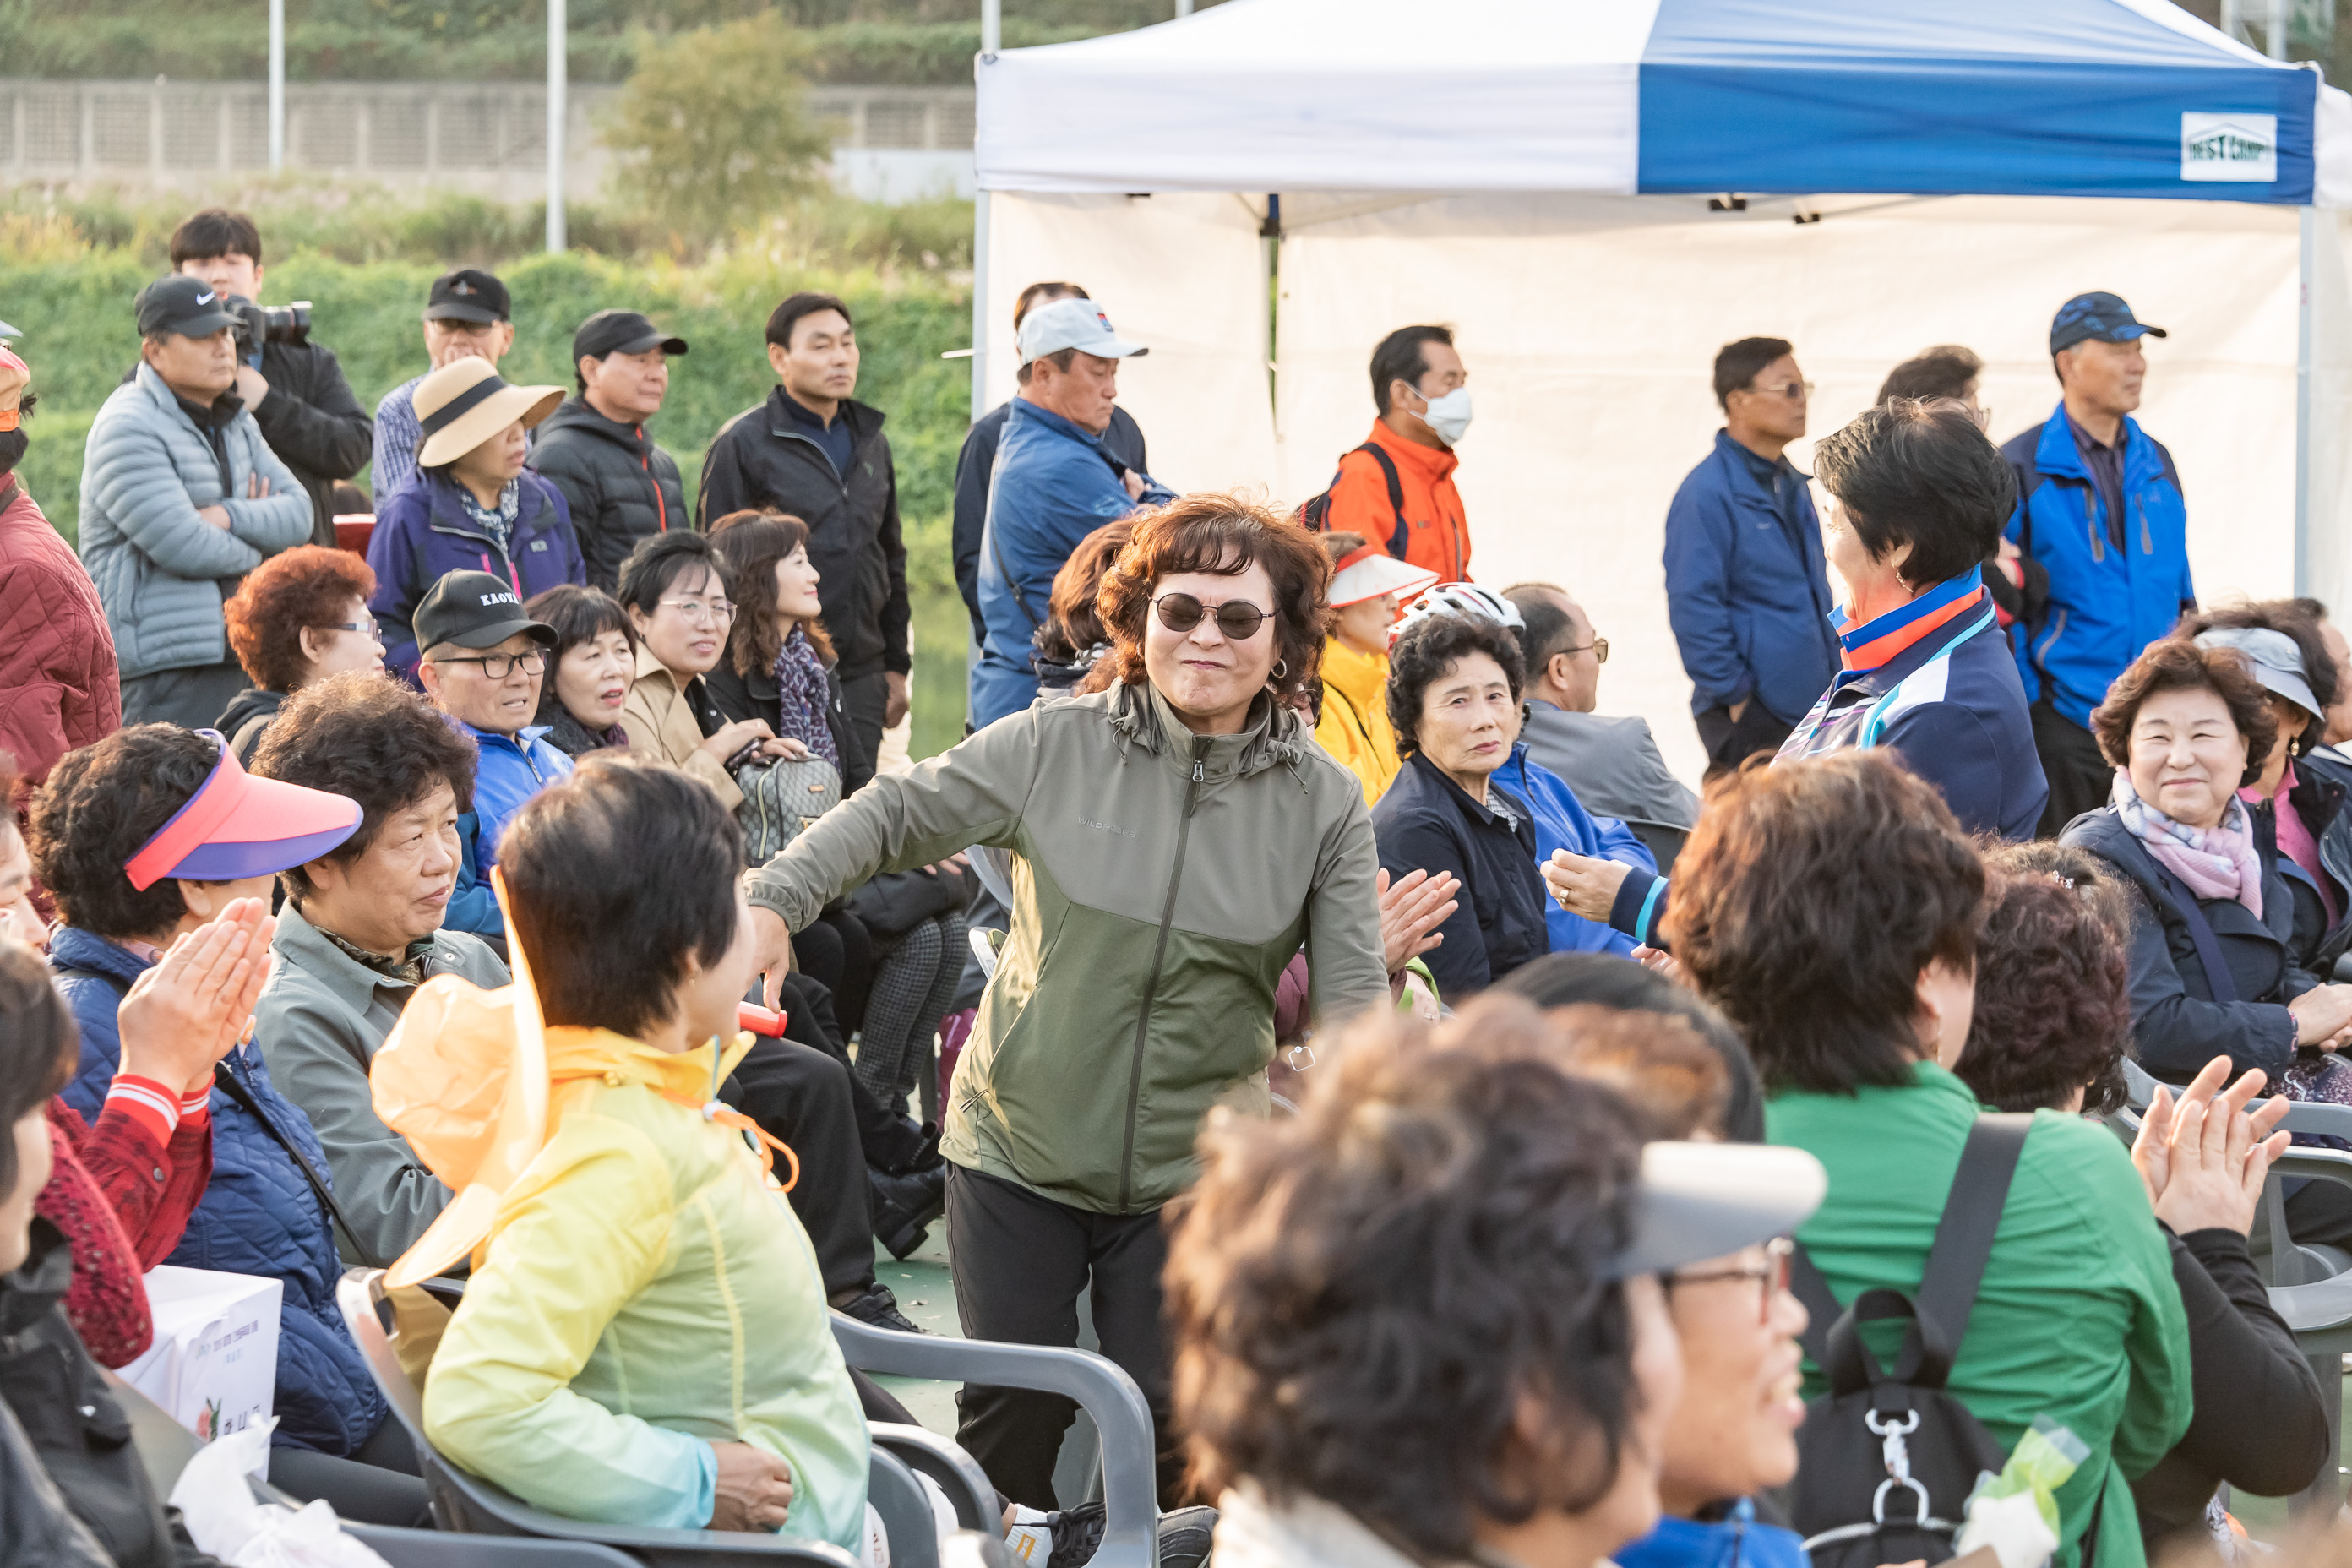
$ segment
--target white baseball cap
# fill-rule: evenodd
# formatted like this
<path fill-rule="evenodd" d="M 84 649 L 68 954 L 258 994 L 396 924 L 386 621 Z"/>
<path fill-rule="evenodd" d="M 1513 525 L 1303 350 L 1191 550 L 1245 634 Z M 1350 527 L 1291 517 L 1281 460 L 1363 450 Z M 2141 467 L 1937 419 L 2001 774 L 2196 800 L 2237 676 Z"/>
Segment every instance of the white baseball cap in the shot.
<path fill-rule="evenodd" d="M 1817 1209 L 1826 1194 L 1826 1173 L 1817 1159 L 1801 1149 L 1752 1144 L 1655 1142 L 1644 1145 L 1631 1239 L 1608 1269 L 1612 1278 L 1666 1271 L 1790 1234 Z"/>
<path fill-rule="evenodd" d="M 1118 338 L 1102 309 L 1090 300 L 1066 297 L 1034 308 L 1024 319 L 1017 338 L 1021 364 L 1024 366 L 1045 355 L 1073 348 L 1100 358 L 1125 358 L 1148 354 L 1149 348 Z"/>
<path fill-rule="evenodd" d="M 1380 544 L 1370 542 L 1336 563 L 1328 601 L 1335 609 L 1389 595 L 1418 595 L 1436 582 L 1437 573 L 1395 559 Z"/>

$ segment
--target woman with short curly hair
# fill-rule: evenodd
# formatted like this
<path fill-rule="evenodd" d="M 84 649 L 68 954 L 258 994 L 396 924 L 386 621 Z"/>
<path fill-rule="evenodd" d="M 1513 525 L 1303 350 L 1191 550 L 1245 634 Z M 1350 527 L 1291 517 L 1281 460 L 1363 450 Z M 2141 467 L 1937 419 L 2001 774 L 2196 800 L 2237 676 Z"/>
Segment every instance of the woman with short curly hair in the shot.
<path fill-rule="evenodd" d="M 286 698 L 307 683 L 350 670 L 383 670 L 384 647 L 368 605 L 376 580 L 363 557 L 342 550 L 302 545 L 271 558 L 245 577 L 222 607 L 229 647 L 254 684 L 234 700 L 216 724 L 242 763 L 249 766 L 264 735 Z"/>
<path fill-rule="evenodd" d="M 781 972 L 788 941 L 831 900 L 877 872 L 923 866 L 977 844 L 1014 857 L 1011 930 L 945 1114 L 948 1213 L 963 1328 L 977 1338 L 1073 1343 L 1076 1298 L 1089 1278 L 1103 1351 L 1133 1374 L 1166 1426 L 1167 1375 L 1160 1330 L 1160 1207 L 1191 1184 L 1194 1131 L 1213 1104 L 1266 1109 L 1276 980 L 1304 944 L 1318 1015 L 1328 1025 L 1388 998 L 1371 829 L 1355 778 L 1318 748 L 1294 707 L 1325 637 L 1327 561 L 1311 534 L 1265 508 L 1236 497 L 1201 494 L 1143 516 L 1101 585 L 1098 610 L 1111 639 L 1109 689 L 1011 713 L 903 776 L 881 775 L 813 825 L 749 880 L 761 970 Z M 1055 1396 L 974 1388 L 963 1395 L 961 1439 L 1014 1501 L 1050 1507 L 1053 1468 L 1071 1407 Z"/>

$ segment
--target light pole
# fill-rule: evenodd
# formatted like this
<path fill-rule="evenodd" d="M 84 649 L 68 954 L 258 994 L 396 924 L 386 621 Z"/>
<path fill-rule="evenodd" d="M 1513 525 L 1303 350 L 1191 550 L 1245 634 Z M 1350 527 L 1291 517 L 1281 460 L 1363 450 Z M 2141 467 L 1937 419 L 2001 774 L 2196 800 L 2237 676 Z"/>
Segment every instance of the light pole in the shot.
<path fill-rule="evenodd" d="M 548 0 L 547 89 L 547 184 L 545 248 L 551 253 L 561 253 L 567 248 L 564 183 L 566 168 L 565 135 L 567 124 L 566 0 Z M 282 5 L 283 0 L 273 0 L 273 5 Z"/>
<path fill-rule="evenodd" d="M 970 415 L 975 423 L 986 410 L 989 312 L 988 292 L 990 227 L 990 192 L 976 186 L 974 198 Z M 1001 48 L 1002 0 L 982 0 L 981 57 L 983 62 L 992 59 Z"/>
<path fill-rule="evenodd" d="M 286 121 L 285 104 L 285 0 L 270 0 L 269 12 L 268 110 L 268 167 L 273 174 L 280 172 L 284 166 Z"/>

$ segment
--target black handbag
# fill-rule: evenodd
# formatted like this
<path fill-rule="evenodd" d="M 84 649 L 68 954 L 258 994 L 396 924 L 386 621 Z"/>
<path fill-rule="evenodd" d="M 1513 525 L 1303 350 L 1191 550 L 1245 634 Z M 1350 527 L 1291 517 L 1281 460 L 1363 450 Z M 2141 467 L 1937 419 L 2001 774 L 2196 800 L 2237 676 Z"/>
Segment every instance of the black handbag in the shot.
<path fill-rule="evenodd" d="M 942 871 L 926 867 L 910 870 L 877 875 L 853 891 L 846 900 L 846 910 L 877 936 L 898 937 L 926 921 L 966 907 L 970 899 L 970 879 L 951 869 Z"/>

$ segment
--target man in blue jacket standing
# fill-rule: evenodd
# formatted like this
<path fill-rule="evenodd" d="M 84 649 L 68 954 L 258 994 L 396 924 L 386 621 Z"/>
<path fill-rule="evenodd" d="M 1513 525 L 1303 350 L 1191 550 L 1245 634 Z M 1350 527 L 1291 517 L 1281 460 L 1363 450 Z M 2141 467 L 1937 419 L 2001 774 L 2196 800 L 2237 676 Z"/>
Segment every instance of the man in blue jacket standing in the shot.
<path fill-rule="evenodd" d="M 1786 340 L 1755 336 L 1727 344 L 1714 362 L 1714 390 L 1727 419 L 1711 454 L 1687 476 L 1668 510 L 1664 561 L 1669 616 L 1685 667 L 1693 681 L 1692 714 L 1708 757 L 1707 777 L 1737 769 L 1750 754 L 1775 752 L 1839 668 L 1839 646 L 1827 620 L 1833 606 L 1818 519 L 1804 476 L 1784 456 L 1788 446 L 1805 433 L 1809 390 Z"/>
<path fill-rule="evenodd" d="M 2049 599 L 2038 617 L 2011 629 L 2032 713 L 2035 742 L 2051 789 L 2039 836 L 2053 837 L 2075 816 L 2106 805 L 2115 775 L 2088 729 L 2088 717 L 2114 679 L 2147 645 L 2167 636 L 2196 600 L 2186 549 L 2184 494 L 2170 453 L 2128 416 L 2140 405 L 2147 363 L 2139 339 L 2166 332 L 2137 322 L 2128 304 L 2112 293 L 2094 292 L 2069 300 L 2053 320 L 2049 346 L 2063 396 L 2049 420 L 2011 439 L 2001 449 L 2017 478 L 2019 500 L 2005 536 L 2050 574 Z"/>
<path fill-rule="evenodd" d="M 1173 500 L 1175 493 L 1112 457 L 1103 443 L 1115 410 L 1118 361 L 1148 353 L 1146 347 L 1118 339 L 1104 313 L 1090 300 L 1072 298 L 1035 307 L 1022 324 L 1017 343 L 1029 383 L 1012 403 L 996 458 L 979 563 L 980 602 L 985 633 L 971 684 L 971 721 L 975 730 L 1029 707 L 1039 685 L 1032 662 L 1033 637 L 1045 619 L 1054 576 L 1087 533 L 1139 508 Z"/>

